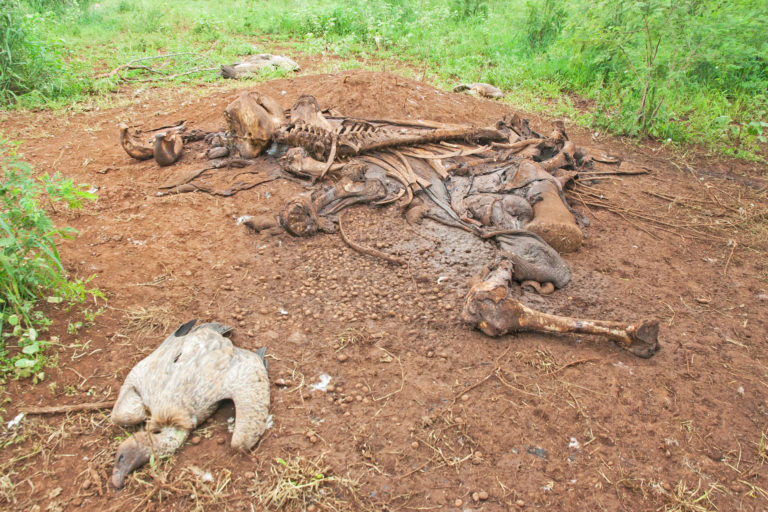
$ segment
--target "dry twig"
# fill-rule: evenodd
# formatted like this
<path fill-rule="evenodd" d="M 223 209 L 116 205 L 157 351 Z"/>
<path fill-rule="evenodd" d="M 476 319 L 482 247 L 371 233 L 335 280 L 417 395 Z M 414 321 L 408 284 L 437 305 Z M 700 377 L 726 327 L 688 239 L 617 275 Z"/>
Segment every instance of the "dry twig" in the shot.
<path fill-rule="evenodd" d="M 112 408 L 114 406 L 115 400 L 109 401 L 69 405 L 36 407 L 26 407 L 18 409 L 20 412 L 29 415 L 63 414 L 63 413 L 93 411 Z"/>

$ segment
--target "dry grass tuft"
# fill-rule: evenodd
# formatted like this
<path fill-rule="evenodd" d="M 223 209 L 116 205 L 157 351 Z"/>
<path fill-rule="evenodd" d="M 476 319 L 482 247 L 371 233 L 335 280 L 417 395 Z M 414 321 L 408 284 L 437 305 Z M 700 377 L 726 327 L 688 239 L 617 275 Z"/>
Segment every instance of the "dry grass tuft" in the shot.
<path fill-rule="evenodd" d="M 700 479 L 695 489 L 688 489 L 687 485 L 685 481 L 680 481 L 674 490 L 666 495 L 669 502 L 663 509 L 666 512 L 710 512 L 718 509 L 712 502 L 711 497 L 712 493 L 716 491 L 722 492 L 718 486 L 712 485 L 705 491 L 701 491 L 701 481 Z"/>
<path fill-rule="evenodd" d="M 368 343 L 373 336 L 363 328 L 347 328 L 338 334 L 333 344 L 334 349 L 338 351 L 342 350 L 348 346 L 355 345 L 361 343 Z"/>
<path fill-rule="evenodd" d="M 761 464 L 765 464 L 768 460 L 768 428 L 761 431 L 761 436 L 760 440 L 758 444 L 758 456 Z"/>
<path fill-rule="evenodd" d="M 307 510 L 311 505 L 320 510 L 348 510 L 354 502 L 356 511 L 370 509 L 360 498 L 358 481 L 349 478 L 331 475 L 330 465 L 325 464 L 322 455 L 313 460 L 307 459 L 300 456 L 294 459 L 285 460 L 279 457 L 271 466 L 269 474 L 263 478 L 250 490 L 260 506 L 268 510 Z"/>
<path fill-rule="evenodd" d="M 135 334 L 141 337 L 150 335 L 167 333 L 171 326 L 172 317 L 167 308 L 160 306 L 149 306 L 129 309 L 125 312 L 128 323 L 124 330 L 128 334 Z"/>

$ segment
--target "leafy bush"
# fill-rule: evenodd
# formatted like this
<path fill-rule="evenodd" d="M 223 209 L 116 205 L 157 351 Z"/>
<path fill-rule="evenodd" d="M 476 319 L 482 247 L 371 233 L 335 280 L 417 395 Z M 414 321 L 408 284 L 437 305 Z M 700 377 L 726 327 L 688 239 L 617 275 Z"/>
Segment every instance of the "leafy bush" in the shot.
<path fill-rule="evenodd" d="M 566 12 L 562 6 L 562 2 L 555 0 L 529 0 L 526 4 L 526 18 L 525 27 L 527 43 L 529 50 L 533 53 L 540 53 L 544 51 L 560 36 L 563 25 L 566 20 Z"/>
<path fill-rule="evenodd" d="M 46 29 L 47 25 L 61 23 L 65 16 L 69 16 L 65 23 L 73 33 L 79 30 L 75 23 L 88 4 L 88 2 L 44 0 L 0 0 L 0 106 L 7 106 L 16 104 L 39 105 L 61 97 L 74 98 L 91 90 L 91 80 L 80 75 L 71 61 L 65 64 L 66 49 L 62 47 L 61 42 L 51 38 Z"/>
<path fill-rule="evenodd" d="M 76 232 L 70 228 L 57 228 L 42 207 L 41 201 L 49 201 L 51 205 L 63 202 L 69 209 L 80 208 L 82 200 L 95 198 L 92 194 L 58 175 L 51 177 L 45 175 L 37 181 L 30 166 L 18 159 L 12 147 L 6 141 L 0 141 L 0 237 L 0 374 L 15 371 L 18 376 L 38 375 L 44 361 L 43 354 L 45 343 L 39 334 L 51 324 L 39 307 L 42 297 L 51 303 L 82 302 L 87 294 L 99 295 L 97 291 L 85 289 L 86 281 L 68 279 L 67 274 L 61 263 L 55 243 L 59 238 L 71 238 Z M 16 339 L 19 349 L 10 351 L 7 342 Z"/>
<path fill-rule="evenodd" d="M 287 33 L 304 37 L 306 49 L 329 48 L 344 55 L 364 55 L 376 50 L 382 58 L 427 61 L 443 81 L 486 81 L 506 89 L 514 99 L 525 101 L 525 106 L 571 116 L 614 133 L 670 139 L 676 142 L 701 142 L 727 153 L 756 157 L 765 151 L 763 125 L 768 119 L 768 39 L 763 35 L 768 24 L 768 3 L 748 0 L 721 1 L 715 0 L 524 0 L 494 3 L 486 0 L 392 0 L 377 2 L 369 0 L 294 0 L 295 9 L 275 1 L 265 3 L 266 14 L 250 21 L 249 26 L 279 36 Z M 593 112 L 576 113 L 563 93 L 574 93 L 593 101 Z M 556 100 L 544 104 L 541 99 Z"/>
<path fill-rule="evenodd" d="M 748 1 L 722 2 L 702 0 L 598 0 L 588 9 L 573 13 L 564 29 L 559 47 L 553 47 L 553 53 L 559 57 L 557 72 L 566 78 L 570 88 L 597 99 L 599 106 L 596 122 L 612 131 L 635 135 L 644 134 L 681 141 L 700 139 L 729 139 L 730 130 L 714 121 L 728 111 L 732 122 L 745 126 L 766 116 L 766 91 L 768 87 L 768 47 L 764 35 L 768 20 L 768 4 Z M 755 145 L 758 139 L 744 140 L 740 142 Z"/>
<path fill-rule="evenodd" d="M 56 90 L 62 88 L 59 76 L 62 72 L 61 62 L 57 60 L 38 33 L 34 22 L 36 15 L 26 13 L 18 1 L 6 0 L 1 3 L 4 7 L 0 15 L 0 103 L 9 104 L 20 96 L 34 92 L 43 96 L 55 94 Z"/>

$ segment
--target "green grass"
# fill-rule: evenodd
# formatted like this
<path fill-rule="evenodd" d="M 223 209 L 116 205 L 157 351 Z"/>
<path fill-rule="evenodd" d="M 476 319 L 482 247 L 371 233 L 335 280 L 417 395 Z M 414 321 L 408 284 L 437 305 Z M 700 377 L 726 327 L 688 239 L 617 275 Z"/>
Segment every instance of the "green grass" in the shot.
<path fill-rule="evenodd" d="M 48 342 L 40 336 L 51 323 L 40 306 L 45 303 L 66 304 L 82 303 L 88 295 L 100 296 L 99 292 L 86 289 L 87 280 L 69 279 L 60 259 L 55 243 L 60 239 L 73 237 L 75 233 L 73 229 L 56 227 L 44 209 L 43 202 L 52 205 L 60 203 L 71 209 L 80 207 L 81 201 L 95 196 L 60 176 L 34 178 L 31 167 L 18 159 L 12 145 L 0 139 L 0 264 L 0 381 L 10 374 L 21 377 L 34 376 L 37 380 L 42 378 L 42 369 L 45 362 L 44 350 Z M 10 348 L 9 344 L 15 342 L 17 348 Z"/>
<path fill-rule="evenodd" d="M 764 160 L 768 123 L 768 42 L 763 34 L 768 22 L 768 3 L 750 1 L 672 0 L 515 0 L 285 0 L 209 2 L 171 0 L 162 4 L 145 0 L 111 0 L 46 10 L 51 0 L 35 0 L 36 8 L 29 7 L 28 0 L 3 0 L 33 13 L 24 23 L 49 56 L 61 65 L 60 83 L 43 80 L 40 88 L 12 93 L 16 105 L 23 108 L 43 104 L 57 106 L 115 90 L 120 80 L 117 76 L 95 78 L 134 59 L 182 53 L 168 60 L 148 61 L 167 77 L 193 69 L 206 70 L 245 54 L 269 49 L 265 39 L 308 54 L 327 53 L 343 58 L 353 67 L 359 58 L 374 61 L 397 61 L 428 72 L 427 76 L 443 87 L 465 81 L 485 81 L 503 88 L 512 104 L 554 115 L 567 115 L 579 123 L 614 133 L 640 137 L 648 136 L 678 144 L 698 143 L 718 152 L 744 158 Z M 173 83 L 218 81 L 215 71 L 201 71 L 176 78 Z M 138 80 L 150 78 L 144 69 L 123 72 L 123 78 Z M 574 107 L 573 98 L 588 99 L 589 109 Z"/>

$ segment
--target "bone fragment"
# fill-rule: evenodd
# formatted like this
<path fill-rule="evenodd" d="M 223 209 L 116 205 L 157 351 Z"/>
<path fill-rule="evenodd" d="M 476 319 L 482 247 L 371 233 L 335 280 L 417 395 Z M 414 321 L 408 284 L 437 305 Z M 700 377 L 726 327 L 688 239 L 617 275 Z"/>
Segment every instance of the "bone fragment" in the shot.
<path fill-rule="evenodd" d="M 280 163 L 286 171 L 298 176 L 309 178 L 315 180 L 320 177 L 325 169 L 327 164 L 314 159 L 307 152 L 303 147 L 293 147 L 288 150 L 283 157 L 280 158 Z M 345 165 L 341 164 L 334 164 L 329 167 L 329 171 L 338 170 Z"/>
<path fill-rule="evenodd" d="M 459 92 L 466 91 L 470 93 L 479 95 L 487 98 L 491 98 L 495 99 L 503 97 L 502 91 L 498 88 L 492 85 L 485 83 L 473 83 L 469 84 L 461 84 L 453 88 L 453 92 Z"/>
<path fill-rule="evenodd" d="M 139 160 L 146 160 L 153 157 L 153 147 L 148 144 L 143 144 L 138 141 L 136 132 L 132 133 L 130 132 L 128 124 L 122 123 L 118 126 L 120 130 L 120 141 L 123 148 L 132 158 Z"/>
<path fill-rule="evenodd" d="M 269 145 L 275 132 L 285 121 L 283 110 L 274 98 L 254 92 L 243 92 L 240 97 L 225 108 L 225 115 L 228 125 L 228 138 L 242 158 L 254 158 L 260 155 Z"/>
<path fill-rule="evenodd" d="M 649 320 L 634 324 L 595 320 L 586 320 L 548 314 L 531 309 L 509 296 L 509 284 L 513 271 L 513 264 L 509 261 L 502 261 L 484 280 L 472 286 L 467 296 L 462 314 L 464 320 L 488 335 L 495 336 L 521 331 L 592 334 L 603 335 L 625 349 L 640 357 L 649 358 L 658 350 L 658 320 Z"/>
<path fill-rule="evenodd" d="M 154 141 L 153 155 L 156 162 L 161 166 L 167 166 L 176 162 L 181 156 L 183 148 L 183 140 L 179 131 L 169 131 L 168 132 L 155 134 Z"/>
<path fill-rule="evenodd" d="M 383 259 L 391 263 L 405 266 L 407 265 L 406 261 L 400 258 L 369 247 L 363 246 L 363 245 L 353 241 L 348 237 L 344 230 L 342 217 L 340 214 L 339 219 L 339 231 L 342 238 L 345 243 L 354 250 L 360 253 Z"/>

